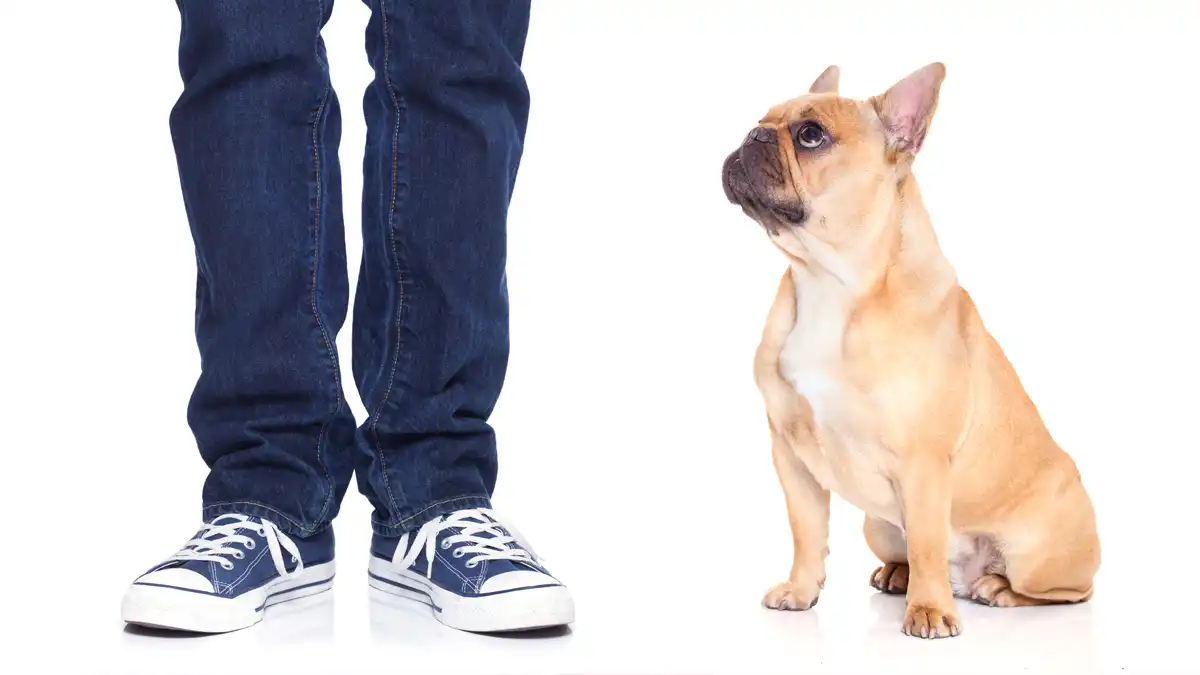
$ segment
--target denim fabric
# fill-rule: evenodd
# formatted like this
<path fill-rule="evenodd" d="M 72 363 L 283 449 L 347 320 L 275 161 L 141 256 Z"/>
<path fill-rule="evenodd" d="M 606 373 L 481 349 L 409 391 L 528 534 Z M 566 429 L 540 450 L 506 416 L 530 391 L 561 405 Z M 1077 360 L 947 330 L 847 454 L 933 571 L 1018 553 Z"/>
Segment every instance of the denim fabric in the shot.
<path fill-rule="evenodd" d="M 375 508 L 374 525 L 378 534 L 398 535 L 443 512 L 488 505 L 497 472 L 495 436 L 487 421 L 501 390 L 508 358 L 508 313 L 505 271 L 507 210 L 522 151 L 529 101 L 520 65 L 529 18 L 529 0 L 372 0 L 365 47 L 377 75 L 362 100 L 368 131 L 364 166 L 363 253 L 353 317 L 352 371 L 370 417 L 358 428 L 345 401 L 335 338 L 347 318 L 349 289 L 339 175 L 340 105 L 331 85 L 321 29 L 330 16 L 332 0 L 178 0 L 182 20 L 179 60 L 184 89 L 169 119 L 197 261 L 196 330 L 202 368 L 187 415 L 209 473 L 203 492 L 205 520 L 227 512 L 269 517 L 285 531 L 303 537 L 323 530 L 335 516 L 353 474 Z"/>

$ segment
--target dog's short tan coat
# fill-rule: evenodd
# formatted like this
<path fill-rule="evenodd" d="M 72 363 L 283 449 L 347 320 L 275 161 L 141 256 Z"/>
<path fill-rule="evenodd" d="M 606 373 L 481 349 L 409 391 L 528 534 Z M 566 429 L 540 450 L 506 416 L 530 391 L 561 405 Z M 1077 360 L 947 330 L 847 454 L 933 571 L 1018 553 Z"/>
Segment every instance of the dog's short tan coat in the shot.
<path fill-rule="evenodd" d="M 884 94 L 861 102 L 837 95 L 838 68 L 832 66 L 815 81 L 809 94 L 773 108 L 726 165 L 726 193 L 764 226 L 789 263 L 768 316 L 755 361 L 755 377 L 765 402 L 773 443 L 773 459 L 785 496 L 795 548 L 789 580 L 768 591 L 763 603 L 776 609 L 806 609 L 814 605 L 825 582 L 830 491 L 866 512 L 863 534 L 882 565 L 869 580 L 880 591 L 908 594 L 903 632 L 924 637 L 956 636 L 961 631 L 954 596 L 1003 607 L 1087 601 L 1101 558 L 1093 508 L 1074 462 L 1053 440 L 1011 366 L 940 249 L 911 169 L 936 107 L 945 67 L 933 63 L 900 81 Z M 809 143 L 823 131 L 826 139 L 811 152 L 796 141 L 800 125 Z"/>

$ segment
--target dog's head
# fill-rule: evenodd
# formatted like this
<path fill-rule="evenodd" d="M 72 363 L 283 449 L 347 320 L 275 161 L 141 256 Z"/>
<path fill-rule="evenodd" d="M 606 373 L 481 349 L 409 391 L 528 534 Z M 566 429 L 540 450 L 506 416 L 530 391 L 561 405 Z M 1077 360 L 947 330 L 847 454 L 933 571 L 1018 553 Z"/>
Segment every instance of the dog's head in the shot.
<path fill-rule="evenodd" d="M 838 96 L 839 69 L 833 65 L 814 81 L 808 94 L 773 107 L 724 162 L 723 180 L 726 197 L 764 227 L 774 244 L 795 260 L 804 261 L 862 250 L 879 238 L 883 214 L 893 207 L 899 183 L 908 175 L 911 162 L 921 147 L 934 114 L 945 69 L 939 62 L 915 71 L 882 94 L 864 101 Z"/>

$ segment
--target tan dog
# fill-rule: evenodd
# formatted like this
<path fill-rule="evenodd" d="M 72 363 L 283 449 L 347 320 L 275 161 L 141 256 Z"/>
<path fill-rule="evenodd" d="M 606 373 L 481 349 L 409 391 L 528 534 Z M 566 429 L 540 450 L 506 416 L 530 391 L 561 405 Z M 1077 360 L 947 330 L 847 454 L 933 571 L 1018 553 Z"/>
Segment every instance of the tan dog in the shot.
<path fill-rule="evenodd" d="M 881 95 L 861 102 L 837 95 L 838 69 L 830 66 L 813 84 L 809 94 L 772 108 L 724 164 L 723 179 L 728 199 L 761 224 L 789 262 L 769 315 L 755 362 L 755 377 L 765 402 L 773 440 L 773 460 L 784 491 L 795 547 L 790 579 L 769 591 L 763 601 L 769 608 L 805 610 L 815 605 L 825 580 L 830 490 L 864 511 L 866 543 L 884 564 L 873 573 L 870 584 L 882 592 L 908 594 L 903 632 L 926 638 L 959 634 L 955 595 L 1000 608 L 1088 601 L 1101 557 L 1093 508 L 1073 460 L 1054 442 L 1014 371 L 941 252 L 911 168 L 933 116 L 946 69 L 937 62 L 914 72 Z"/>

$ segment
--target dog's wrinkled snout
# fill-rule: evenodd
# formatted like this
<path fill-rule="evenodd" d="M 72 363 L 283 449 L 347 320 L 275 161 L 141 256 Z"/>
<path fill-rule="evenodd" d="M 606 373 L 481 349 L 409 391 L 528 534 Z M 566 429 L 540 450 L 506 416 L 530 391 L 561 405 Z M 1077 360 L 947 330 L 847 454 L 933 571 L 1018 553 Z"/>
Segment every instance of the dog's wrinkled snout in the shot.
<path fill-rule="evenodd" d="M 754 180 L 751 175 L 765 171 L 767 179 L 772 179 L 778 172 L 776 151 L 766 146 L 777 143 L 776 131 L 767 127 L 757 126 L 748 133 L 740 146 L 727 157 L 723 165 L 722 180 L 726 197 L 731 203 L 753 208 L 757 206 L 760 198 L 752 184 Z"/>
<path fill-rule="evenodd" d="M 734 151 L 725 160 L 722 171 L 722 183 L 727 200 L 734 204 L 739 204 L 747 187 L 747 178 L 744 167 L 741 162 L 739 151 Z"/>
<path fill-rule="evenodd" d="M 786 198 L 788 183 L 787 173 L 779 154 L 780 149 L 777 131 L 771 127 L 757 126 L 748 133 L 739 147 L 726 157 L 721 175 L 727 201 L 742 207 L 743 211 L 759 222 L 772 234 L 778 234 L 780 224 L 801 225 L 807 220 L 807 210 L 802 202 Z"/>

